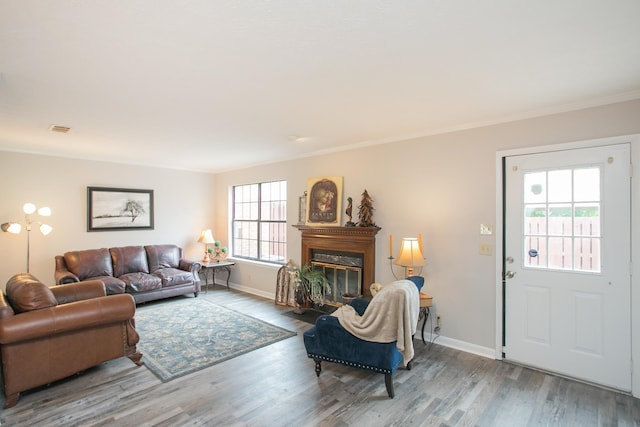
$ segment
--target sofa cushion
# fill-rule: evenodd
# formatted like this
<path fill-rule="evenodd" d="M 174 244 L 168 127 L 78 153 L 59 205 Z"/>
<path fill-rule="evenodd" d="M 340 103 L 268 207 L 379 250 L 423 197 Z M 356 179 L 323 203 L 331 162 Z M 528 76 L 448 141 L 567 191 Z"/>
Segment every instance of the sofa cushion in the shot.
<path fill-rule="evenodd" d="M 128 293 L 133 293 L 149 291 L 162 288 L 162 280 L 158 277 L 142 272 L 126 273 L 118 278 L 125 283 L 125 291 Z"/>
<path fill-rule="evenodd" d="M 18 313 L 52 307 L 57 305 L 57 301 L 53 293 L 47 286 L 40 282 L 33 276 L 27 273 L 21 273 L 10 278 L 6 285 L 6 289 L 7 297 L 15 312 Z"/>
<path fill-rule="evenodd" d="M 154 272 L 153 275 L 159 277 L 162 281 L 162 287 L 167 287 L 184 284 L 190 283 L 194 283 L 194 277 L 192 273 L 181 270 L 174 268 L 163 268 L 165 269 L 160 269 Z"/>
<path fill-rule="evenodd" d="M 113 275 L 116 277 L 120 277 L 126 274 L 140 272 L 145 273 L 149 273 L 146 251 L 143 246 L 128 246 L 126 247 L 117 247 L 109 249 L 113 265 Z"/>
<path fill-rule="evenodd" d="M 175 245 L 149 245 L 144 247 L 146 249 L 150 273 L 154 273 L 158 270 L 166 268 L 178 268 L 182 253 L 180 248 Z"/>
<path fill-rule="evenodd" d="M 104 283 L 105 287 L 106 294 L 109 295 L 121 294 L 125 293 L 125 283 L 118 278 L 111 276 L 99 276 L 91 279 L 101 280 Z"/>
<path fill-rule="evenodd" d="M 111 258 L 108 248 L 97 249 L 78 251 L 71 251 L 64 254 L 65 263 L 68 269 L 81 280 L 89 278 L 96 278 L 104 276 L 113 276 L 113 271 Z"/>

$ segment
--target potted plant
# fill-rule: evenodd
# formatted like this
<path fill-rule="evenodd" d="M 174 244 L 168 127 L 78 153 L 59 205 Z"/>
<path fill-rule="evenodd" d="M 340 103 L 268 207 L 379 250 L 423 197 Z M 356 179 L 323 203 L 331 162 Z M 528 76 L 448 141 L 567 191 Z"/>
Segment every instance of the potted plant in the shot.
<path fill-rule="evenodd" d="M 296 302 L 301 306 L 309 307 L 313 303 L 320 306 L 324 305 L 324 294 L 331 291 L 323 271 L 314 269 L 312 265 L 306 264 L 296 270 L 298 277 L 298 285 L 296 289 Z"/>

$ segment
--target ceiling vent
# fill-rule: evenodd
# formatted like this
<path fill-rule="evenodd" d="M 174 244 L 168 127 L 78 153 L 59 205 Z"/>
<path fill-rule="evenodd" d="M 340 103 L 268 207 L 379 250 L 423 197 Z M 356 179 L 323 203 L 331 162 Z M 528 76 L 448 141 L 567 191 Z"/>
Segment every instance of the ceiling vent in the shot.
<path fill-rule="evenodd" d="M 55 125 L 51 125 L 49 128 L 50 131 L 55 132 L 63 133 L 67 133 L 70 131 L 70 127 L 61 126 Z"/>

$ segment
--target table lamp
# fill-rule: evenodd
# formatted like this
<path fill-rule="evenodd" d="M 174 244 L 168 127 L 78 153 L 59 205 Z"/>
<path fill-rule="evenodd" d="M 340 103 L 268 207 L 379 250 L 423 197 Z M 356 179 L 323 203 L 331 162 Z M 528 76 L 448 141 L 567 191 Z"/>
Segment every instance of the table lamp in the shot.
<path fill-rule="evenodd" d="M 413 268 L 417 266 L 425 266 L 425 260 L 423 256 L 420 243 L 417 238 L 403 238 L 398 256 L 393 262 L 394 264 L 402 266 L 406 268 L 406 277 L 413 276 Z"/>
<path fill-rule="evenodd" d="M 199 237 L 197 241 L 205 244 L 205 249 L 204 256 L 202 260 L 203 263 L 210 263 L 210 255 L 208 249 L 208 244 L 212 244 L 216 242 L 212 234 L 211 229 L 205 229 L 201 231 L 201 232 Z"/>

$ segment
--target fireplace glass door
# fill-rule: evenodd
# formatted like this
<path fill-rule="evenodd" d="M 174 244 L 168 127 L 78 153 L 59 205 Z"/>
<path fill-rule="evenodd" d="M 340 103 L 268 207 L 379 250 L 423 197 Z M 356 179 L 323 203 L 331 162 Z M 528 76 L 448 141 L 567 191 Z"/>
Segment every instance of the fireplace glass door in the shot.
<path fill-rule="evenodd" d="M 325 303 L 332 305 L 342 305 L 342 295 L 347 293 L 350 294 L 362 295 L 362 290 L 361 286 L 362 280 L 362 268 L 312 261 L 313 270 L 322 270 L 327 280 L 330 289 L 325 295 Z"/>

